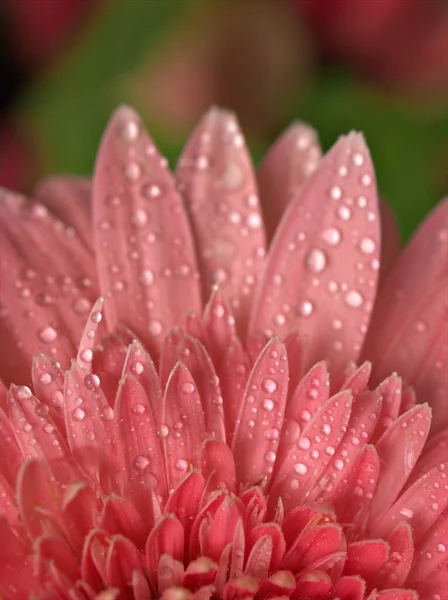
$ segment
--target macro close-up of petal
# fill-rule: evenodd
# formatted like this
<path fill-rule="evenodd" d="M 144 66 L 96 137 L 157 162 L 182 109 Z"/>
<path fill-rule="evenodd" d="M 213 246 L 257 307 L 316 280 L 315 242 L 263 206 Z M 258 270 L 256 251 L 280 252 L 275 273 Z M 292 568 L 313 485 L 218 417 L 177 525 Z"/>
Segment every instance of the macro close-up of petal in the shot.
<path fill-rule="evenodd" d="M 0 599 L 5 600 L 249 600 L 448 600 L 448 495 L 447 306 L 448 198 L 441 200 L 402 249 L 391 209 L 378 194 L 374 165 L 364 135 L 354 131 L 341 136 L 325 154 L 312 127 L 297 120 L 278 138 L 255 169 L 236 115 L 213 107 L 194 128 L 173 172 L 133 108 L 122 106 L 113 113 L 99 146 L 92 179 L 54 176 L 39 183 L 29 197 L 0 189 Z"/>

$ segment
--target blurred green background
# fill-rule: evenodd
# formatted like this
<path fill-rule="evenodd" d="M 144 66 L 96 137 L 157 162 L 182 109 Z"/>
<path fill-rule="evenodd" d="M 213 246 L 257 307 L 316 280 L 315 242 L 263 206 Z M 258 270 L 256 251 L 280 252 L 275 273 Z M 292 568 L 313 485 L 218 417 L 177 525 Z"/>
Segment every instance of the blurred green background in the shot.
<path fill-rule="evenodd" d="M 390 203 L 398 219 L 404 240 L 448 189 L 448 114 L 447 103 L 448 17 L 446 0 L 305 0 L 60 0 L 56 11 L 53 0 L 6 0 L 1 16 L 3 67 L 11 71 L 11 61 L 16 61 L 22 76 L 14 94 L 7 95 L 1 122 L 6 132 L 0 140 L 0 182 L 28 192 L 39 177 L 55 172 L 90 175 L 100 137 L 111 112 L 120 103 L 130 103 L 140 111 L 156 143 L 174 165 L 187 136 L 200 114 L 212 103 L 236 110 L 256 161 L 289 122 L 300 118 L 317 129 L 323 147 L 327 150 L 339 135 L 355 128 L 364 132 L 373 154 L 380 192 Z M 42 59 L 37 50 L 48 43 L 49 49 Z M 61 14 L 65 7 L 63 36 Z M 57 40 L 49 45 L 55 31 Z"/>

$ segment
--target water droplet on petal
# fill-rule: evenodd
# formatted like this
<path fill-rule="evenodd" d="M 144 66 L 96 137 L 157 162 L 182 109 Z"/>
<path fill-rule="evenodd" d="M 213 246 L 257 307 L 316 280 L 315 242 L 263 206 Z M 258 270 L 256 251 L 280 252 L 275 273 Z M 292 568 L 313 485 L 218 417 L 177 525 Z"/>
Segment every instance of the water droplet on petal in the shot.
<path fill-rule="evenodd" d="M 87 389 L 91 391 L 95 391 L 100 385 L 100 380 L 98 376 L 94 374 L 88 374 L 84 379 L 84 384 Z"/>
<path fill-rule="evenodd" d="M 306 317 L 310 316 L 313 312 L 314 311 L 314 307 L 311 301 L 307 300 L 303 300 L 305 301 L 300 302 L 298 306 L 298 311 L 300 315 Z"/>
<path fill-rule="evenodd" d="M 376 249 L 376 244 L 374 240 L 368 237 L 364 237 L 366 238 L 361 239 L 359 243 L 359 247 L 360 251 L 364 254 L 372 254 Z"/>
<path fill-rule="evenodd" d="M 267 378 L 262 383 L 262 387 L 264 391 L 270 393 L 274 393 L 277 388 L 277 384 L 274 380 Z"/>
<path fill-rule="evenodd" d="M 162 323 L 160 321 L 154 320 L 150 320 L 148 325 L 148 329 L 151 334 L 155 336 L 157 336 L 161 334 L 163 329 Z"/>
<path fill-rule="evenodd" d="M 195 390 L 196 389 L 193 383 L 189 382 L 187 382 L 181 386 L 183 387 L 181 388 L 183 393 L 188 395 L 192 394 Z"/>
<path fill-rule="evenodd" d="M 137 403 L 132 406 L 132 412 L 137 415 L 141 415 L 145 413 L 146 411 L 146 406 L 141 403 Z"/>
<path fill-rule="evenodd" d="M 128 120 L 123 123 L 120 129 L 120 135 L 125 141 L 130 142 L 137 140 L 140 134 L 140 127 L 138 123 L 134 120 Z"/>
<path fill-rule="evenodd" d="M 325 268 L 327 263 L 327 259 L 326 254 L 321 250 L 317 249 L 313 249 L 306 255 L 306 265 L 309 270 L 315 273 L 320 273 Z"/>
<path fill-rule="evenodd" d="M 56 340 L 57 336 L 58 335 L 56 330 L 52 327 L 51 326 L 47 326 L 39 331 L 39 337 L 41 341 L 46 343 L 50 343 Z"/>
<path fill-rule="evenodd" d="M 76 421 L 80 422 L 81 421 L 85 418 L 86 414 L 84 410 L 78 407 L 72 411 L 72 418 Z"/>
<path fill-rule="evenodd" d="M 308 467 L 303 463 L 298 463 L 294 465 L 294 472 L 300 475 L 304 475 L 307 473 L 308 469 Z"/>
<path fill-rule="evenodd" d="M 147 468 L 150 463 L 150 461 L 146 456 L 140 455 L 134 459 L 133 464 L 134 468 L 139 471 L 143 471 Z"/>
<path fill-rule="evenodd" d="M 141 176 L 142 172 L 141 166 L 136 162 L 135 161 L 131 161 L 125 165 L 124 170 L 124 174 L 127 179 L 132 182 L 136 182 Z"/>
<path fill-rule="evenodd" d="M 153 183 L 151 184 L 147 184 L 142 187 L 142 194 L 146 199 L 151 200 L 157 199 L 161 197 L 162 193 L 162 191 L 159 185 Z"/>
<path fill-rule="evenodd" d="M 357 308 L 363 305 L 364 299 L 361 293 L 356 290 L 349 290 L 345 296 L 345 300 L 348 305 L 352 307 Z"/>
<path fill-rule="evenodd" d="M 146 269 L 142 271 L 142 272 L 139 279 L 140 283 L 144 286 L 150 286 L 154 281 L 154 277 L 153 273 L 150 269 Z"/>
<path fill-rule="evenodd" d="M 341 239 L 341 235 L 340 231 L 336 228 L 334 227 L 330 227 L 324 231 L 322 235 L 322 239 L 332 246 L 336 246 L 340 243 Z"/>
<path fill-rule="evenodd" d="M 51 377 L 50 373 L 42 373 L 39 378 L 39 380 L 42 385 L 46 385 L 50 384 L 52 380 L 52 375 Z"/>
<path fill-rule="evenodd" d="M 87 348 L 85 349 L 83 349 L 80 353 L 80 360 L 86 363 L 90 363 L 92 361 L 93 357 L 93 353 L 91 349 Z"/>

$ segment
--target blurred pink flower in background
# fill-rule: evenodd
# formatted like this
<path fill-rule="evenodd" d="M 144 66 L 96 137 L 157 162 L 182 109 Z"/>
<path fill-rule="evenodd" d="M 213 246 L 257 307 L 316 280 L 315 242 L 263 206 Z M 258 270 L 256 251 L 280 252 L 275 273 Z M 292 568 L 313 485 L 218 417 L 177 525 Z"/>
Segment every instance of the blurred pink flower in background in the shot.
<path fill-rule="evenodd" d="M 448 89 L 448 5 L 442 0 L 294 0 L 300 10 L 301 17 L 305 18 L 326 56 L 333 61 L 340 61 L 356 67 L 365 75 L 373 77 L 397 91 L 440 96 L 446 101 Z"/>
<path fill-rule="evenodd" d="M 256 175 L 235 117 L 225 111 L 211 110 L 193 132 L 173 177 L 135 112 L 125 106 L 112 117 L 99 150 L 93 180 L 54 179 L 41 183 L 30 201 L 4 190 L 0 206 L 1 294 L 0 331 L 2 338 L 0 372 L 8 385 L 0 393 L 0 593 L 5 600 L 29 597 L 44 599 L 124 599 L 293 598 L 357 600 L 443 600 L 447 583 L 447 422 L 446 273 L 448 204 L 446 200 L 428 217 L 400 256 L 391 218 L 378 204 L 374 170 L 363 136 L 354 132 L 340 139 L 323 159 L 315 132 L 305 124 L 294 123 L 270 150 Z M 389 233 L 382 238 L 382 222 Z"/>

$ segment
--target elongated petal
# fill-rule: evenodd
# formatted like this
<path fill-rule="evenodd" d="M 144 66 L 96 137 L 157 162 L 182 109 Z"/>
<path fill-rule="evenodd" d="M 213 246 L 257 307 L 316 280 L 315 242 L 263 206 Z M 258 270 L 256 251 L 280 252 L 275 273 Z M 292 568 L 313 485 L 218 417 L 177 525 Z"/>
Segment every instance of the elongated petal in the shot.
<path fill-rule="evenodd" d="M 267 236 L 271 239 L 289 203 L 296 197 L 301 186 L 305 181 L 316 169 L 321 156 L 321 151 L 316 132 L 309 126 L 300 122 L 294 122 L 276 141 L 265 156 L 260 166 L 257 177 L 259 185 L 261 204 L 266 225 Z"/>
<path fill-rule="evenodd" d="M 175 487 L 191 468 L 200 466 L 200 451 L 202 442 L 206 435 L 205 419 L 200 396 L 196 385 L 187 367 L 179 362 L 173 370 L 167 384 L 163 401 L 163 414 L 162 418 L 164 455 L 168 481 L 171 489 Z"/>
<path fill-rule="evenodd" d="M 265 477 L 269 479 L 272 472 L 278 446 L 280 433 L 282 427 L 287 396 L 288 382 L 288 368 L 285 347 L 280 341 L 274 339 L 266 346 L 255 365 L 249 377 L 237 421 L 232 446 L 234 455 L 239 457 L 236 465 L 238 480 L 244 485 L 253 484 Z"/>
<path fill-rule="evenodd" d="M 91 207 L 91 200 L 92 196 L 91 183 L 88 179 L 61 177 L 53 177 L 41 181 L 33 193 L 33 197 L 39 202 L 49 209 L 53 215 L 54 215 L 67 225 L 74 228 L 78 236 L 93 255 L 94 250 L 93 237 Z"/>
<path fill-rule="evenodd" d="M 164 333 L 180 321 L 182 315 L 191 310 L 200 313 L 201 305 L 195 257 L 189 225 L 182 204 L 166 166 L 142 127 L 140 119 L 131 109 L 123 107 L 114 114 L 105 133 L 97 159 L 93 184 L 93 209 L 96 256 L 102 294 L 111 298 L 105 307 L 108 327 L 113 330 L 119 320 L 134 331 L 156 356 L 160 350 Z"/>
<path fill-rule="evenodd" d="M 419 397 L 430 403 L 434 410 L 433 430 L 437 431 L 446 425 L 448 413 L 446 398 L 448 387 L 446 343 L 447 333 L 447 312 L 446 308 L 447 288 L 447 245 L 448 199 L 445 199 L 425 220 L 401 255 L 383 288 L 376 304 L 370 331 L 363 353 L 374 365 L 374 376 L 377 381 L 389 375 L 391 370 L 397 371 L 406 381 L 415 387 Z M 405 302 L 406 310 L 402 310 Z"/>
<path fill-rule="evenodd" d="M 234 115 L 213 108 L 203 119 L 193 133 L 180 160 L 176 173 L 191 219 L 198 253 L 198 258 L 202 279 L 203 297 L 208 299 L 213 285 L 218 283 L 231 304 L 240 332 L 244 331 L 247 324 L 254 286 L 257 280 L 265 249 L 263 223 L 260 212 L 255 179 L 249 155 Z"/>
<path fill-rule="evenodd" d="M 4 196 L 0 204 L 0 263 L 1 273 L 0 300 L 2 307 L 0 314 L 0 335 L 2 339 L 0 362 L 0 373 L 6 382 L 29 383 L 29 365 L 34 355 L 45 351 L 67 368 L 70 358 L 74 356 L 88 310 L 98 293 L 96 289 L 96 277 L 92 266 L 91 255 L 67 227 L 49 215 L 47 210 L 6 192 L 0 192 Z"/>
<path fill-rule="evenodd" d="M 357 361 L 369 321 L 377 284 L 379 247 L 379 218 L 373 168 L 366 145 L 360 135 L 354 133 L 340 139 L 321 162 L 318 168 L 305 184 L 285 214 L 270 248 L 263 279 L 258 287 L 249 329 L 249 333 L 264 332 L 283 336 L 300 323 L 301 332 L 308 337 L 306 363 L 307 368 L 326 357 L 331 363 L 331 370 L 335 371 L 349 361 Z"/>

